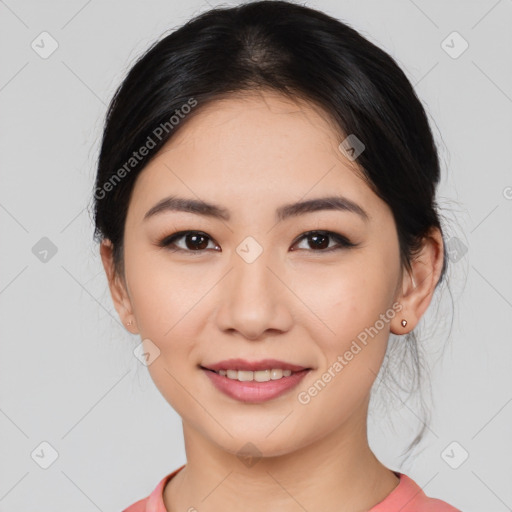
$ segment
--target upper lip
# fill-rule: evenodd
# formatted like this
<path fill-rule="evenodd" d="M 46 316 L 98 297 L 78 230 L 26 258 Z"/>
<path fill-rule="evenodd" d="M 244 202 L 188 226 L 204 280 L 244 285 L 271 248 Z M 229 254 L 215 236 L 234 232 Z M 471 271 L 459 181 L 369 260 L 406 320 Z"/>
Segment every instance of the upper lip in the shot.
<path fill-rule="evenodd" d="M 306 367 L 301 366 L 274 359 L 264 359 L 256 361 L 250 361 L 238 358 L 234 358 L 218 362 L 213 364 L 203 365 L 203 367 L 214 371 L 225 370 L 231 370 L 254 371 L 272 369 L 279 369 L 295 371 L 300 371 L 306 369 Z"/>

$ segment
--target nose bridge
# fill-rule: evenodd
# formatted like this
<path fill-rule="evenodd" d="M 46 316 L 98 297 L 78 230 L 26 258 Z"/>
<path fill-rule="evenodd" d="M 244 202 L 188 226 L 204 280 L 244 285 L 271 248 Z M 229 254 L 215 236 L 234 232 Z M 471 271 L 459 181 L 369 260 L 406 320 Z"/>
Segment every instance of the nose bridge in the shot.
<path fill-rule="evenodd" d="M 268 269 L 272 267 L 275 260 L 270 250 L 266 248 L 253 236 L 247 236 L 237 247 L 233 257 L 234 275 L 233 277 L 237 295 L 246 299 L 249 298 L 251 302 L 257 301 L 259 297 L 268 305 L 275 296 L 277 290 L 273 290 L 277 283 L 272 283 L 275 279 L 274 274 Z M 257 295 L 251 298 L 251 294 Z"/>
<path fill-rule="evenodd" d="M 276 263 L 279 259 L 270 250 L 266 250 L 255 238 L 248 236 L 240 243 L 232 254 L 232 269 L 224 290 L 218 320 L 222 329 L 235 329 L 249 339 L 258 339 L 267 329 L 278 330 L 285 330 L 289 328 L 291 316 L 289 309 L 282 301 L 285 296 L 282 292 L 283 283 L 274 275 L 280 271 L 276 268 Z"/>

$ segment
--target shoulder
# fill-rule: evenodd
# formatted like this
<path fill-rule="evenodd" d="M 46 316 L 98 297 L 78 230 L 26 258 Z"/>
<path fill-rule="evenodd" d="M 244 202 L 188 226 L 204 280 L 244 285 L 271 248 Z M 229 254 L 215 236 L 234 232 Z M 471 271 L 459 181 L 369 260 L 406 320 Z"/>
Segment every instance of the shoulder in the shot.
<path fill-rule="evenodd" d="M 372 508 L 369 512 L 396 512 L 397 509 L 403 512 L 461 512 L 460 510 L 442 500 L 432 497 L 427 496 L 420 486 L 416 482 L 406 475 L 402 473 L 396 473 L 400 480 L 398 486 L 382 501 Z"/>
<path fill-rule="evenodd" d="M 146 512 L 146 505 L 148 501 L 149 498 L 144 498 L 134 503 L 128 507 L 123 510 L 123 512 Z"/>
<path fill-rule="evenodd" d="M 163 497 L 164 488 L 171 478 L 172 478 L 186 465 L 184 465 L 163 477 L 154 489 L 149 496 L 138 501 L 123 510 L 122 512 L 167 512 L 164 504 Z"/>

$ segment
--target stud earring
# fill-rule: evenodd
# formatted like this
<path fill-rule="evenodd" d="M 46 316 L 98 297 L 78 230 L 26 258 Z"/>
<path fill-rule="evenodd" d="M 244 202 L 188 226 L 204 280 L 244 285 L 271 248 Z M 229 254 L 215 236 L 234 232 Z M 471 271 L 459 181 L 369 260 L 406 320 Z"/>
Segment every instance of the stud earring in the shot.
<path fill-rule="evenodd" d="M 131 320 L 129 321 L 128 321 L 126 325 L 129 326 L 133 325 L 132 324 L 132 320 Z"/>
<path fill-rule="evenodd" d="M 405 327 L 407 324 L 407 320 L 403 319 L 402 319 L 401 323 L 402 327 Z"/>

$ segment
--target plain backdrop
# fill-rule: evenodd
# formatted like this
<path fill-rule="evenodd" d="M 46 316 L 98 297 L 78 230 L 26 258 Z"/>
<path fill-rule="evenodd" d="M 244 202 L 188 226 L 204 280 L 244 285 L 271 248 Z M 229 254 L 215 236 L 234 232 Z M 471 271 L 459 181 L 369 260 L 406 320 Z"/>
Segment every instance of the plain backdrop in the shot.
<path fill-rule="evenodd" d="M 117 511 L 148 495 L 162 477 L 185 462 L 180 418 L 164 400 L 133 353 L 140 340 L 123 329 L 111 300 L 96 244 L 92 240 L 93 227 L 89 212 L 96 162 L 106 106 L 130 66 L 151 43 L 196 14 L 218 4 L 208 1 L 153 0 L 149 1 L 95 0 L 40 1 L 0 0 L 0 224 L 2 231 L 0 277 L 0 511 L 78 512 Z M 443 499 L 466 512 L 503 512 L 512 510 L 512 342 L 510 330 L 512 315 L 512 173 L 511 169 L 512 103 L 512 1 L 315 0 L 306 3 L 344 21 L 392 55 L 403 68 L 429 113 L 441 156 L 443 179 L 438 193 L 450 239 L 452 305 L 449 296 L 436 315 L 426 314 L 424 322 L 453 323 L 450 333 L 441 329 L 426 347 L 432 371 L 433 418 L 420 449 L 401 467 L 398 457 L 419 427 L 419 411 L 407 403 L 390 412 L 387 421 L 372 413 L 369 426 L 370 445 L 387 466 L 409 474 L 429 495 Z"/>

